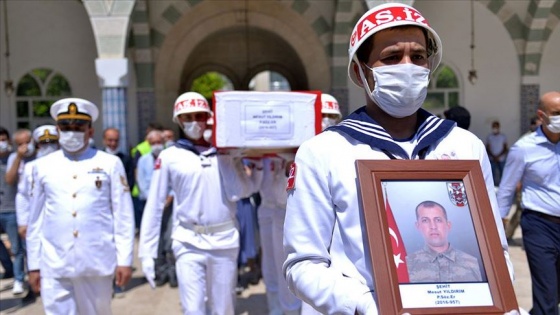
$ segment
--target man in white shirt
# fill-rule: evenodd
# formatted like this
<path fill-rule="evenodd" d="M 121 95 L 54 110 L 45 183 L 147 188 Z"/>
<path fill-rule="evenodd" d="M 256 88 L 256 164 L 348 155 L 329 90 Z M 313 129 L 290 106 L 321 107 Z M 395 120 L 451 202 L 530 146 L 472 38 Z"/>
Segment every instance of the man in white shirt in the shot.
<path fill-rule="evenodd" d="M 537 110 L 537 114 L 542 123 L 536 131 L 522 137 L 514 143 L 507 158 L 502 181 L 499 187 L 497 197 L 502 215 L 505 219 L 509 212 L 520 183 L 521 199 L 520 205 L 523 210 L 520 222 L 527 259 L 531 273 L 532 295 L 533 300 L 531 314 L 539 315 L 558 314 L 558 305 L 560 301 L 560 282 L 558 276 L 560 272 L 560 259 L 558 254 L 560 250 L 560 91 L 552 91 L 542 94 Z"/>
<path fill-rule="evenodd" d="M 500 132 L 500 125 L 499 121 L 492 121 L 492 131 L 487 137 L 486 142 L 486 146 L 492 169 L 493 176 L 494 180 L 494 185 L 497 187 L 500 183 L 503 171 L 508 150 L 507 138 L 504 134 Z"/>

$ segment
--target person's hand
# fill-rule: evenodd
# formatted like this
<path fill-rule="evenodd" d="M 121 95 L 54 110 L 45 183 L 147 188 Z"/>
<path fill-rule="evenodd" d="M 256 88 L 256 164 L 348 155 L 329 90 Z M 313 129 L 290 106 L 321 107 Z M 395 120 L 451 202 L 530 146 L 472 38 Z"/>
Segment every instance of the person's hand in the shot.
<path fill-rule="evenodd" d="M 153 290 L 155 287 L 155 264 L 154 259 L 150 258 L 143 258 L 142 261 L 142 270 L 146 279 L 152 288 Z"/>
<path fill-rule="evenodd" d="M 17 148 L 17 157 L 22 158 L 28 153 L 28 144 L 26 143 L 21 143 Z"/>
<path fill-rule="evenodd" d="M 20 237 L 20 238 L 24 239 L 26 238 L 27 226 L 19 226 L 18 229 L 18 233 Z"/>
<path fill-rule="evenodd" d="M 519 311 L 514 309 L 515 310 L 512 310 L 508 312 L 504 313 L 504 315 L 520 315 Z"/>
<path fill-rule="evenodd" d="M 129 266 L 117 266 L 115 273 L 115 284 L 120 287 L 124 287 L 129 281 L 131 279 L 132 273 L 132 268 Z"/>
<path fill-rule="evenodd" d="M 168 195 L 166 198 L 165 207 L 169 207 L 172 203 L 173 201 L 173 197 L 172 195 Z"/>
<path fill-rule="evenodd" d="M 40 272 L 39 270 L 35 270 L 33 271 L 29 271 L 28 274 L 28 281 L 32 291 L 35 293 L 39 293 L 41 288 L 41 281 Z"/>

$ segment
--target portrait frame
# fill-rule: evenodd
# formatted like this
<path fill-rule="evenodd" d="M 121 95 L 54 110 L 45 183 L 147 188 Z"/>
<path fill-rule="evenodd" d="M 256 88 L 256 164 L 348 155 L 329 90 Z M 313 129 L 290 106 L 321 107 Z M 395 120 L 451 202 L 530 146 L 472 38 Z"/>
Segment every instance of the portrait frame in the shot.
<path fill-rule="evenodd" d="M 519 308 L 504 256 L 482 171 L 478 160 L 357 160 L 356 163 L 363 214 L 366 226 L 366 237 L 374 276 L 378 305 L 380 314 L 491 314 L 502 314 Z M 403 181 L 418 182 L 420 190 L 423 181 L 454 181 L 463 183 L 483 265 L 491 301 L 490 305 L 404 307 L 393 252 L 391 236 L 389 231 L 383 184 L 387 181 Z M 398 198 L 407 198 L 405 192 Z"/>

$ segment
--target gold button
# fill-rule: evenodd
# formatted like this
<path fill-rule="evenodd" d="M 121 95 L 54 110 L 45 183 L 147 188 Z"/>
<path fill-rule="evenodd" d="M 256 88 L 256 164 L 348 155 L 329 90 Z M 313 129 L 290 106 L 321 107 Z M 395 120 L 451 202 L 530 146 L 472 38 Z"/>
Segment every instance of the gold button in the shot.
<path fill-rule="evenodd" d="M 73 175 L 73 179 L 76 179 L 77 177 L 77 175 Z"/>
<path fill-rule="evenodd" d="M 76 193 L 75 193 L 71 196 L 74 198 L 76 198 Z"/>
<path fill-rule="evenodd" d="M 72 214 L 73 217 L 76 217 L 77 216 L 77 212 L 75 211 L 73 211 Z"/>
<path fill-rule="evenodd" d="M 78 237 L 78 232 L 79 231 L 75 230 L 73 232 L 74 237 Z"/>

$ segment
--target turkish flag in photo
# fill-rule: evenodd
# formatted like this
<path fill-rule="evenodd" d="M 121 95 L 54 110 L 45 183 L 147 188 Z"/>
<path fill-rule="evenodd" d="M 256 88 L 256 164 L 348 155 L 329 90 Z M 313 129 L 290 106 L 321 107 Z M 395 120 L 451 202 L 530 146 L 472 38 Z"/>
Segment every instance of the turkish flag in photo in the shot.
<path fill-rule="evenodd" d="M 386 202 L 386 209 L 389 232 L 391 239 L 393 254 L 398 277 L 399 283 L 409 283 L 409 276 L 406 261 L 406 250 L 401 236 L 397 225 L 392 212 L 389 202 L 387 197 Z"/>

